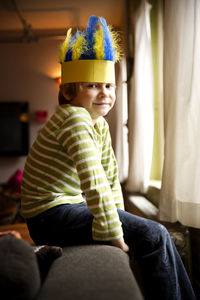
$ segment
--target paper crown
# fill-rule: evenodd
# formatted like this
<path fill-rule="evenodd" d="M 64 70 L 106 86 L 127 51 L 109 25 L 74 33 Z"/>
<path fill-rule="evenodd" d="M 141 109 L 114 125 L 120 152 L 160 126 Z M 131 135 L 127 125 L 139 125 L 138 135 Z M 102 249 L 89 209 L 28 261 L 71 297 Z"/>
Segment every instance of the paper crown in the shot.
<path fill-rule="evenodd" d="M 61 83 L 80 82 L 102 82 L 115 83 L 115 70 L 114 66 L 115 62 L 119 61 L 121 54 L 118 42 L 118 33 L 112 30 L 110 26 L 108 26 L 105 19 L 101 17 L 91 16 L 86 29 L 85 32 L 77 31 L 73 37 L 71 37 L 71 27 L 67 32 L 66 38 L 61 46 L 59 58 L 61 65 Z"/>

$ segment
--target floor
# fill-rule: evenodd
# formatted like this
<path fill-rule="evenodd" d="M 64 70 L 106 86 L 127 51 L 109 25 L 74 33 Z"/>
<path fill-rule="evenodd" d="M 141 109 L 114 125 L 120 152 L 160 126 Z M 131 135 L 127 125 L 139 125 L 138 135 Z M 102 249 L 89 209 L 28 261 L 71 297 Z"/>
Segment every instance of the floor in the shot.
<path fill-rule="evenodd" d="M 26 240 L 28 242 L 32 245 L 34 245 L 34 243 L 31 238 L 29 234 L 28 229 L 26 223 L 17 223 L 19 224 L 14 224 L 4 225 L 0 226 L 0 232 L 13 231 L 15 231 L 21 234 L 22 239 Z"/>

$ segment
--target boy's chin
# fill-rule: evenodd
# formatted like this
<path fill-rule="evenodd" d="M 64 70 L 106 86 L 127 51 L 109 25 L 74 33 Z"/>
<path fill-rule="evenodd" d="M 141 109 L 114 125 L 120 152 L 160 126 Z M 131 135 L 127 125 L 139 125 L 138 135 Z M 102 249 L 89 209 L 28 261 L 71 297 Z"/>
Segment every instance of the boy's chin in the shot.
<path fill-rule="evenodd" d="M 97 114 L 97 115 L 102 116 L 103 116 L 107 115 L 110 110 L 111 109 L 108 109 L 107 107 L 105 108 L 98 109 Z"/>

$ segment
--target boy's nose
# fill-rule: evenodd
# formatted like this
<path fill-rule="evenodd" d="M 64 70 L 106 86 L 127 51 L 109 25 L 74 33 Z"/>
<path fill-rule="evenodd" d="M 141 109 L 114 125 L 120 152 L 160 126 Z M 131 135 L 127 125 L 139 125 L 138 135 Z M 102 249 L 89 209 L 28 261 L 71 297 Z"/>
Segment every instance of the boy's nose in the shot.
<path fill-rule="evenodd" d="M 101 85 L 100 90 L 100 94 L 103 95 L 107 95 L 108 91 L 109 90 L 107 90 L 105 85 Z"/>

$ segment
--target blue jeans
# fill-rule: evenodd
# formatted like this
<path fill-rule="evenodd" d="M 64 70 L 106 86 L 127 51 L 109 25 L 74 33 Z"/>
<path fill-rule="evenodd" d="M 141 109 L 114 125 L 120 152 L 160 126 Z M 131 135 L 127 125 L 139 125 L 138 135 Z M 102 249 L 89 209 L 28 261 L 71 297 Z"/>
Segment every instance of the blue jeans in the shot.
<path fill-rule="evenodd" d="M 145 299 L 156 300 L 191 300 L 196 299 L 188 276 L 181 259 L 171 238 L 165 227 L 157 222 L 139 217 L 119 209 L 118 212 L 123 229 L 125 242 L 130 246 L 130 254 L 133 253 L 134 257 L 140 269 L 145 295 Z M 92 226 L 93 216 L 87 207 L 86 203 L 80 203 L 78 204 L 66 204 L 57 206 L 33 218 L 27 219 L 27 224 L 32 238 L 36 245 L 44 244 L 62 246 L 98 243 L 92 239 Z"/>

